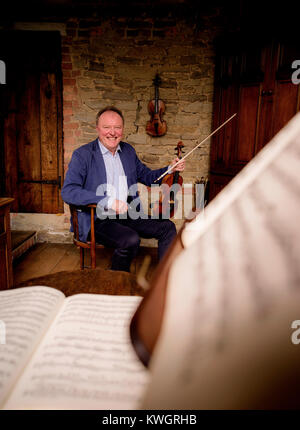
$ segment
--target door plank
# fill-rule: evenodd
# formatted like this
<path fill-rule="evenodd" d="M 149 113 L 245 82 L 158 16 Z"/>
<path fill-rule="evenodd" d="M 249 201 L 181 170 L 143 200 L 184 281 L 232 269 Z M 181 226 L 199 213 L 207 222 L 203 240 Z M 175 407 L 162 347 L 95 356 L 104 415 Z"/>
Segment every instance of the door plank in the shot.
<path fill-rule="evenodd" d="M 237 144 L 235 148 L 234 158 L 231 163 L 244 165 L 252 159 L 255 153 L 255 148 L 258 113 L 258 102 L 260 91 L 260 85 L 258 84 L 249 86 L 242 86 L 240 90 L 240 105 L 238 127 L 238 135 Z"/>
<path fill-rule="evenodd" d="M 41 185 L 42 191 L 42 207 L 41 212 L 44 213 L 53 213 L 53 211 L 58 212 L 59 203 L 58 186 L 59 185 L 43 184 Z"/>
<path fill-rule="evenodd" d="M 56 213 L 63 212 L 63 204 L 60 194 L 60 180 L 63 176 L 62 123 L 61 50 L 61 41 L 59 32 L 8 31 L 0 33 L 0 46 L 5 41 L 5 59 L 9 76 L 9 96 L 6 102 L 5 110 L 3 151 L 6 158 L 5 169 L 4 193 L 13 196 L 16 200 L 13 208 L 14 212 Z M 42 181 L 56 181 L 57 184 L 46 184 Z M 14 52 L 19 52 L 17 57 Z"/>
<path fill-rule="evenodd" d="M 274 114 L 277 120 L 274 124 L 273 134 L 275 135 L 294 115 L 298 109 L 299 89 L 299 85 L 295 85 L 290 82 L 279 81 L 276 86 L 275 105 Z"/>
<path fill-rule="evenodd" d="M 5 171 L 10 173 L 5 175 L 5 194 L 10 196 L 15 199 L 11 207 L 11 212 L 18 212 L 19 208 L 19 198 L 18 175 L 18 156 L 17 151 L 16 132 L 16 115 L 14 111 L 4 119 L 4 149 Z"/>
<path fill-rule="evenodd" d="M 46 73 L 42 72 L 40 79 L 40 113 L 41 135 L 40 139 L 41 141 L 41 179 L 46 180 L 56 180 L 58 173 L 57 146 L 57 117 L 56 119 L 57 112 L 56 108 L 57 104 L 56 89 L 56 81 L 54 73 Z"/>
<path fill-rule="evenodd" d="M 21 94 L 19 94 L 19 104 L 17 118 L 17 149 L 19 157 L 18 161 L 19 175 L 19 179 L 24 180 L 40 180 L 41 176 L 40 138 L 40 122 L 39 99 L 39 79 L 38 72 L 30 69 L 28 70 L 24 70 L 24 87 Z"/>

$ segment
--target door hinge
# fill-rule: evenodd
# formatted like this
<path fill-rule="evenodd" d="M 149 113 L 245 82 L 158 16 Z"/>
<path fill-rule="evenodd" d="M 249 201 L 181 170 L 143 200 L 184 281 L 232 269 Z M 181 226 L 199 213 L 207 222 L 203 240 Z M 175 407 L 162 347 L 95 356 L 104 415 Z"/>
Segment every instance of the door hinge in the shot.
<path fill-rule="evenodd" d="M 58 185 L 59 189 L 61 188 L 61 176 L 59 176 L 57 180 L 31 180 L 19 179 L 19 182 L 24 183 L 32 183 L 43 184 Z"/>

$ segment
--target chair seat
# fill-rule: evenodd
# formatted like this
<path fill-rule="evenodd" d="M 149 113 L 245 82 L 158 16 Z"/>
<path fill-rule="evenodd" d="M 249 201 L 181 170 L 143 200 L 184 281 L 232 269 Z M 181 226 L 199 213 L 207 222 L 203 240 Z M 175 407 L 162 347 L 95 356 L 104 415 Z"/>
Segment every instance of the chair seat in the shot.
<path fill-rule="evenodd" d="M 86 248 L 90 248 L 92 242 L 90 241 L 83 242 L 74 238 L 73 237 L 73 242 L 76 246 Z M 95 244 L 95 248 L 104 248 L 104 245 L 100 244 L 96 242 Z"/>

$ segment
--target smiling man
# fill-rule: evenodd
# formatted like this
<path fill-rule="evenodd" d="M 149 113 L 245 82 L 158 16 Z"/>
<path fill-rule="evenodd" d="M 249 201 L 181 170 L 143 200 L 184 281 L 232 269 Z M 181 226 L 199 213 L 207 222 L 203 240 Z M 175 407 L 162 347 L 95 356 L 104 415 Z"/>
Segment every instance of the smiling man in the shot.
<path fill-rule="evenodd" d="M 95 221 L 95 233 L 97 242 L 114 249 L 111 270 L 117 270 L 130 271 L 131 260 L 137 255 L 141 237 L 148 238 L 156 238 L 158 242 L 158 258 L 162 258 L 176 234 L 176 229 L 172 221 L 152 219 L 139 210 L 140 204 L 137 188 L 138 181 L 149 187 L 162 174 L 167 170 L 169 166 L 159 169 L 151 170 L 139 160 L 133 147 L 122 140 L 124 128 L 124 118 L 122 112 L 114 107 L 107 107 L 96 114 L 97 139 L 75 150 L 71 159 L 62 190 L 62 198 L 66 203 L 78 206 L 83 206 L 94 203 L 98 205 L 97 212 L 99 216 Z M 79 233 L 80 240 L 87 241 L 90 234 L 90 212 L 80 209 L 78 213 Z M 174 170 L 183 171 L 185 166 L 184 160 L 176 166 Z M 131 217 L 129 207 L 137 209 L 134 214 L 141 213 L 138 217 Z M 179 160 L 175 159 L 169 164 L 174 165 Z"/>

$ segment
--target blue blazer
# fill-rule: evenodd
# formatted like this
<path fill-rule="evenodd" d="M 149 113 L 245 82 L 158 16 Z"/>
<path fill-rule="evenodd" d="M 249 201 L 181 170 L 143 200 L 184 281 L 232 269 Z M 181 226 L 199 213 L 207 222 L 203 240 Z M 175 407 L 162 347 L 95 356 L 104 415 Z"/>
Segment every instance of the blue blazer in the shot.
<path fill-rule="evenodd" d="M 87 144 L 82 146 L 73 152 L 72 158 L 69 164 L 61 194 L 63 199 L 66 203 L 78 206 L 84 206 L 95 203 L 96 204 L 103 199 L 109 199 L 106 196 L 105 185 L 107 181 L 105 165 L 99 146 L 97 139 Z M 139 160 L 133 147 L 129 144 L 124 142 L 120 142 L 121 153 L 119 153 L 125 174 L 127 178 L 128 188 L 131 192 L 129 197 L 131 201 L 135 200 L 134 208 L 139 206 L 140 200 L 138 194 L 137 183 L 140 182 L 148 187 L 162 174 L 169 168 L 167 166 L 161 169 L 151 170 Z M 90 230 L 90 215 L 89 211 L 78 211 L 79 240 L 86 241 Z M 103 190 L 99 192 L 99 186 L 103 185 Z M 72 224 L 71 219 L 71 231 L 73 231 Z"/>

